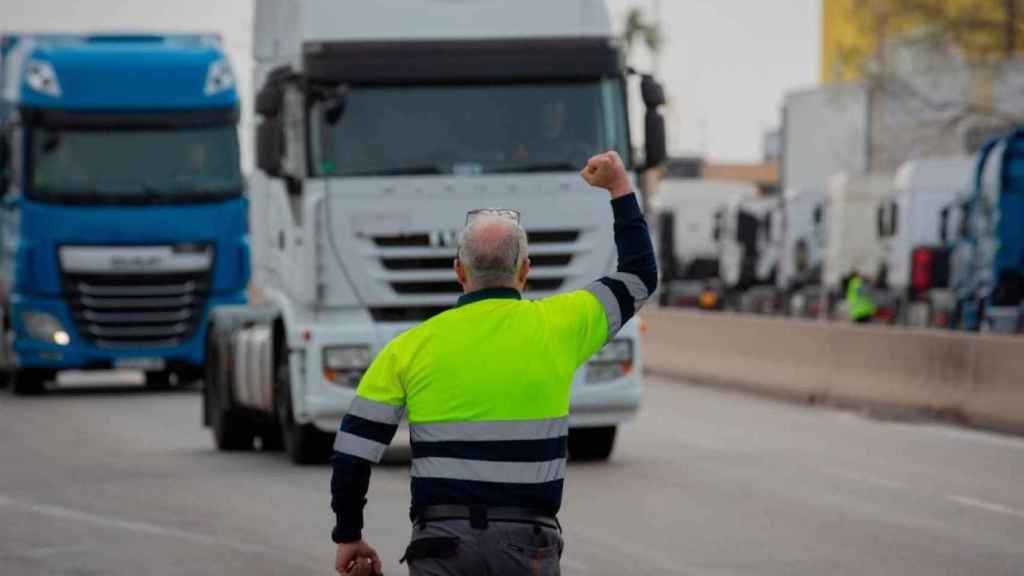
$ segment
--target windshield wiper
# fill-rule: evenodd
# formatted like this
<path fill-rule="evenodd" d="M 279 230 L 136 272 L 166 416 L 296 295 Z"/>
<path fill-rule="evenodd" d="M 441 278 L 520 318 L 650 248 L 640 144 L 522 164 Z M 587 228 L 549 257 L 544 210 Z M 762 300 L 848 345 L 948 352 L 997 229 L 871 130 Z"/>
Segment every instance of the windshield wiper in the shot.
<path fill-rule="evenodd" d="M 519 166 L 510 166 L 490 169 L 486 173 L 529 173 L 552 172 L 566 172 L 564 171 L 578 172 L 583 168 L 567 161 L 561 162 L 538 163 Z"/>
<path fill-rule="evenodd" d="M 378 176 L 422 175 L 440 175 L 445 173 L 441 166 L 432 164 L 430 165 L 422 165 L 390 168 L 362 171 L 351 171 L 336 173 L 328 173 L 324 176 L 349 177 Z"/>

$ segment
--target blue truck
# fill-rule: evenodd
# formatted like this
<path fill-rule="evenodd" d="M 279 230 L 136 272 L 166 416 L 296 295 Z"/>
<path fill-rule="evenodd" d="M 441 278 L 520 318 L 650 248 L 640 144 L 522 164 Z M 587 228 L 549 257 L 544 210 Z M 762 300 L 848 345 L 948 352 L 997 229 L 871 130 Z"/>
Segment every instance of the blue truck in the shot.
<path fill-rule="evenodd" d="M 247 212 L 238 141 L 239 101 L 232 69 L 216 35 L 99 34 L 95 35 L 19 34 L 0 38 L 0 313 L 0 374 L 18 394 L 40 393 L 59 370 L 127 368 L 146 371 L 146 385 L 158 387 L 202 377 L 208 312 L 215 306 L 243 303 L 250 273 Z"/>
<path fill-rule="evenodd" d="M 1019 127 L 1007 135 L 991 141 L 980 150 L 975 168 L 974 190 L 961 205 L 962 217 L 961 233 L 952 253 L 951 271 L 957 311 L 957 326 L 963 329 L 1013 334 L 1024 332 L 1024 127 Z"/>

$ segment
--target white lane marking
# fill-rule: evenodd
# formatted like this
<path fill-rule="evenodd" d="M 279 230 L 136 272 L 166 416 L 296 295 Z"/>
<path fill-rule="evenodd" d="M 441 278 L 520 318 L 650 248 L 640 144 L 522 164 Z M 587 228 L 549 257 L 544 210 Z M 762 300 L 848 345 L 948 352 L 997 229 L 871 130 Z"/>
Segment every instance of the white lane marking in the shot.
<path fill-rule="evenodd" d="M 1024 520 L 1024 511 L 1019 510 L 1003 505 L 965 496 L 957 495 L 947 495 L 948 499 L 959 504 L 970 507 L 996 513 L 1015 517 Z"/>
<path fill-rule="evenodd" d="M 266 556 L 286 556 L 285 552 L 265 546 L 252 545 L 224 539 L 201 533 L 187 531 L 171 527 L 107 516 L 103 516 L 60 506 L 40 504 L 28 501 L 22 501 L 0 495 L 0 508 L 6 507 L 65 520 L 71 520 L 102 527 L 170 538 L 248 553 L 258 554 Z M 287 558 L 289 562 L 320 570 L 324 567 Z"/>
<path fill-rule="evenodd" d="M 899 489 L 905 489 L 910 487 L 904 483 L 848 471 L 836 468 L 827 468 L 822 470 L 827 474 L 863 483 L 890 488 Z"/>

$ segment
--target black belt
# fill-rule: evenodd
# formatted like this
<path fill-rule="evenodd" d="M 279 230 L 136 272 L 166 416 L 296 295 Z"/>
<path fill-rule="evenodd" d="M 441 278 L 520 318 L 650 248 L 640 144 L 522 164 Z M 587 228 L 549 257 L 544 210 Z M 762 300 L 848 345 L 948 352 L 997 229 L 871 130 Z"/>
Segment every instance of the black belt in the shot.
<path fill-rule="evenodd" d="M 529 524 L 561 531 L 560 523 L 555 516 L 544 514 L 532 509 L 517 507 L 498 507 L 451 505 L 435 505 L 421 508 L 412 512 L 412 519 L 414 523 L 422 525 L 428 522 L 446 520 L 469 520 L 472 527 L 478 529 L 485 529 L 489 522 L 500 522 Z"/>

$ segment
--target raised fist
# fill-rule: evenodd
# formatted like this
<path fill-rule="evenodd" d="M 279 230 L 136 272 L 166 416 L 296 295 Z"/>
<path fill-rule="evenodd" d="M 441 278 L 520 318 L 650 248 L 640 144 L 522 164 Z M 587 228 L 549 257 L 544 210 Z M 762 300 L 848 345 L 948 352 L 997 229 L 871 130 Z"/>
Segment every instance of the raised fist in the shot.
<path fill-rule="evenodd" d="M 632 193 L 627 172 L 623 162 L 617 152 L 609 151 L 591 158 L 585 168 L 581 171 L 581 175 L 586 182 L 592 186 L 609 190 L 613 199 Z"/>

